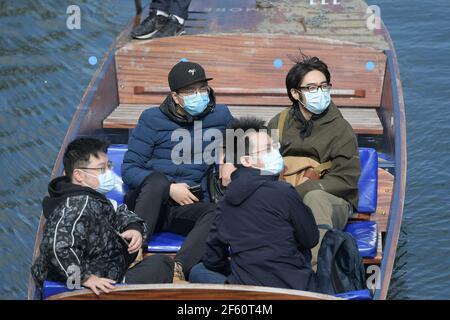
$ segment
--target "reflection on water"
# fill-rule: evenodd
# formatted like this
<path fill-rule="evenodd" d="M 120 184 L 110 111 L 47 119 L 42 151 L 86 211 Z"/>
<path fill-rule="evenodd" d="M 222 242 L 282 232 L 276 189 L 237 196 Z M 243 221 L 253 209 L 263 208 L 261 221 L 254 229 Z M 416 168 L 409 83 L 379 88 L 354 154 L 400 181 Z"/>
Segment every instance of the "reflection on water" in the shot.
<path fill-rule="evenodd" d="M 95 57 L 99 60 L 134 12 L 133 1 L 122 0 L 89 1 L 39 0 L 0 1 L 0 240 L 0 298 L 26 298 L 28 275 L 40 211 L 41 199 L 45 194 L 53 163 L 75 110 L 96 68 L 88 58 Z M 450 53 L 448 16 L 450 9 L 446 0 L 435 0 L 430 7 L 424 1 L 412 3 L 408 0 L 374 0 L 368 2 L 380 5 L 383 19 L 389 28 L 397 49 L 405 92 L 408 126 L 408 182 L 404 221 L 390 293 L 390 298 L 450 298 L 448 287 L 450 276 L 450 238 L 447 233 L 450 220 L 448 200 L 448 146 L 450 142 L 450 93 L 447 89 L 450 77 L 447 59 Z M 66 8 L 77 3 L 82 11 L 81 30 L 68 30 L 66 26 Z M 417 27 L 417 18 L 422 16 L 420 28 Z"/>

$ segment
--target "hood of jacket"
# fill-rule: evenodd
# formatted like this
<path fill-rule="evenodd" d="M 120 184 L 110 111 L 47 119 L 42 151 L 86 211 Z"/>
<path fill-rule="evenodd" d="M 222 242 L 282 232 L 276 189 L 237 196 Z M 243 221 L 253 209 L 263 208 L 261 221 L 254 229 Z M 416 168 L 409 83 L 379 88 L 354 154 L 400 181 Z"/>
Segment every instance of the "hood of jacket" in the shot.
<path fill-rule="evenodd" d="M 269 181 L 274 181 L 278 180 L 279 176 L 277 175 L 271 175 L 261 174 L 261 170 L 253 168 L 240 168 L 232 173 L 231 178 L 231 182 L 226 191 L 226 200 L 234 206 L 238 206 L 248 199 L 251 195 L 257 191 L 263 184 Z"/>
<path fill-rule="evenodd" d="M 196 116 L 193 116 L 187 113 L 183 115 L 177 112 L 177 108 L 182 108 L 179 106 L 177 106 L 173 100 L 171 93 L 167 96 L 163 103 L 159 107 L 162 113 L 168 117 L 171 120 L 180 125 L 193 125 L 194 122 L 203 118 L 207 115 L 214 111 L 216 105 L 215 94 L 211 87 L 209 96 L 210 100 L 208 104 L 206 109 L 200 114 Z"/>
<path fill-rule="evenodd" d="M 102 194 L 98 192 L 91 188 L 75 184 L 72 183 L 69 178 L 65 176 L 61 176 L 56 178 L 49 183 L 48 188 L 48 196 L 45 197 L 43 201 L 43 213 L 46 218 L 48 218 L 57 206 L 71 196 L 85 195 L 89 195 L 104 201 L 107 201 L 107 198 Z"/>

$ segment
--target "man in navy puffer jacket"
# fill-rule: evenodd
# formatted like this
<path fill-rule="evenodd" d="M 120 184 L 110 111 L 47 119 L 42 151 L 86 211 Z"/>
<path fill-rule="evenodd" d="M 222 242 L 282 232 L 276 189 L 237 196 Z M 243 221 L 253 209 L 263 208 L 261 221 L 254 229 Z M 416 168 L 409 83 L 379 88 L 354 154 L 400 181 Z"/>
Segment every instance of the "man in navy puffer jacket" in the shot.
<path fill-rule="evenodd" d="M 213 134 L 218 132 L 220 137 L 231 124 L 233 118 L 225 105 L 216 105 L 214 91 L 207 85 L 211 78 L 206 77 L 204 69 L 198 64 L 190 62 L 179 62 L 171 69 L 168 79 L 171 92 L 159 108 L 150 108 L 144 111 L 130 137 L 127 151 L 122 166 L 122 175 L 124 182 L 131 188 L 126 197 L 126 203 L 147 223 L 150 238 L 155 231 L 169 231 L 186 236 L 185 242 L 175 258 L 175 274 L 181 279 L 188 275 L 190 270 L 201 258 L 205 250 L 205 242 L 215 214 L 215 205 L 209 202 L 209 196 L 207 190 L 207 174 L 210 163 L 204 156 L 209 155 L 215 156 L 214 152 L 207 152 L 220 140 L 202 139 L 206 130 Z"/>

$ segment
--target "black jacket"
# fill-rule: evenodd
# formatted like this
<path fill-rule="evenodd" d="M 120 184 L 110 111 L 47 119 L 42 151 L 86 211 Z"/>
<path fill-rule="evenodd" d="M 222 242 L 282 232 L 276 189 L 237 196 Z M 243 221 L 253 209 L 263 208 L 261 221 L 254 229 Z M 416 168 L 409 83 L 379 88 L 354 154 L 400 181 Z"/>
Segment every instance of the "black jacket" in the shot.
<path fill-rule="evenodd" d="M 310 250 L 317 244 L 319 237 L 319 232 L 314 218 L 309 208 L 304 205 L 295 188 L 285 182 L 277 181 L 278 176 L 261 175 L 261 171 L 256 169 L 240 168 L 232 174 L 232 182 L 228 187 L 224 196 L 218 204 L 217 215 L 207 242 L 207 250 L 203 258 L 203 263 L 208 269 L 228 275 L 227 282 L 234 284 L 254 285 L 315 291 L 316 287 L 315 276 L 310 264 L 311 255 Z M 231 250 L 231 261 L 227 259 Z"/>
<path fill-rule="evenodd" d="M 49 196 L 45 197 L 43 203 L 43 211 L 46 221 L 42 241 L 40 245 L 40 254 L 32 267 L 32 274 L 38 286 L 42 286 L 43 281 L 47 280 L 62 282 L 66 282 L 71 273 L 72 265 L 79 268 L 80 274 L 80 284 L 88 279 L 91 274 L 112 279 L 120 283 L 125 273 L 135 256 L 128 254 L 126 245 L 123 240 L 118 234 L 130 229 L 138 230 L 146 240 L 146 227 L 144 221 L 135 214 L 127 209 L 126 205 L 121 205 L 115 211 L 110 201 L 103 195 L 90 188 L 72 184 L 67 177 L 60 177 L 55 179 L 50 183 L 48 188 Z"/>

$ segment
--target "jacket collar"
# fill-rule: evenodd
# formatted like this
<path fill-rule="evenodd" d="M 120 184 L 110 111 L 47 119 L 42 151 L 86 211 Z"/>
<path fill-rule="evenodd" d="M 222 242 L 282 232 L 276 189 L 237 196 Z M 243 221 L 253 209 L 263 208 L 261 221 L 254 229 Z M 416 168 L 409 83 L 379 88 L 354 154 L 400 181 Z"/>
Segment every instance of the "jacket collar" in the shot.
<path fill-rule="evenodd" d="M 43 213 L 46 218 L 48 218 L 54 210 L 60 203 L 64 201 L 69 197 L 73 196 L 88 195 L 106 203 L 110 203 L 105 196 L 91 188 L 75 184 L 72 183 L 69 178 L 65 176 L 61 176 L 54 179 L 49 183 L 48 190 L 49 195 L 44 198 L 43 203 Z"/>
<path fill-rule="evenodd" d="M 177 108 L 180 108 L 174 102 L 171 94 L 169 94 L 164 101 L 159 107 L 162 113 L 168 117 L 171 120 L 180 125 L 193 125 L 195 121 L 202 119 L 214 111 L 216 105 L 215 94 L 212 88 L 210 90 L 210 100 L 206 109 L 200 114 L 196 116 L 193 116 L 187 113 L 183 115 L 177 112 Z"/>

